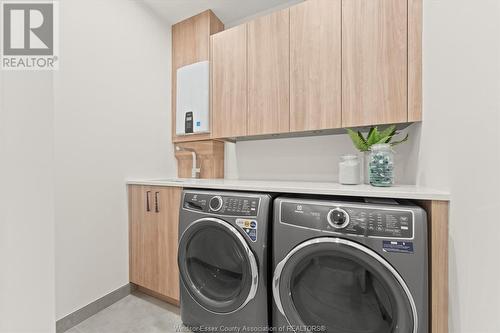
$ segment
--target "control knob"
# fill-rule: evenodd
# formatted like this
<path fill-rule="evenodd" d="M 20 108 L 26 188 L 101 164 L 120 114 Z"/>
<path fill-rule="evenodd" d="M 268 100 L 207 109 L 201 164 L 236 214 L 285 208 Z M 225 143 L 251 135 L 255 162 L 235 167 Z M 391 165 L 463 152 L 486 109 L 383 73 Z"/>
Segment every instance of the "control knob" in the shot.
<path fill-rule="evenodd" d="M 330 226 L 336 229 L 340 229 L 344 228 L 349 224 L 350 218 L 347 212 L 344 210 L 340 208 L 334 208 L 329 211 L 327 215 L 327 220 Z"/>
<path fill-rule="evenodd" d="M 223 204 L 223 200 L 221 196 L 215 196 L 211 198 L 209 202 L 209 206 L 210 210 L 214 211 L 218 211 L 222 208 Z"/>

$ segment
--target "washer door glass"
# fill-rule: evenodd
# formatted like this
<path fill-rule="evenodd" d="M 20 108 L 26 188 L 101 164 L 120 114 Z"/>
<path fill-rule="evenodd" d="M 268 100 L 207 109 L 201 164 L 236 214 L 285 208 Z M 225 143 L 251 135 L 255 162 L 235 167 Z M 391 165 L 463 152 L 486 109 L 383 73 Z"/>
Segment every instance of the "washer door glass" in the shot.
<path fill-rule="evenodd" d="M 301 327 L 307 331 L 366 333 L 415 332 L 414 324 L 416 320 L 410 299 L 411 297 L 394 273 L 392 267 L 374 252 L 356 243 L 338 239 L 332 243 L 332 238 L 321 238 L 313 241 L 297 250 L 282 263 L 281 272 L 277 269 L 279 275 L 279 298 L 280 306 L 290 325 Z"/>
<path fill-rule="evenodd" d="M 178 261 L 181 279 L 188 292 L 195 301 L 208 310 L 217 313 L 225 313 L 235 311 L 246 303 L 252 290 L 256 288 L 252 277 L 256 275 L 256 265 L 254 257 L 245 241 L 236 229 L 226 222 L 218 219 L 207 219 L 194 222 L 185 232 L 179 243 L 179 250 Z"/>

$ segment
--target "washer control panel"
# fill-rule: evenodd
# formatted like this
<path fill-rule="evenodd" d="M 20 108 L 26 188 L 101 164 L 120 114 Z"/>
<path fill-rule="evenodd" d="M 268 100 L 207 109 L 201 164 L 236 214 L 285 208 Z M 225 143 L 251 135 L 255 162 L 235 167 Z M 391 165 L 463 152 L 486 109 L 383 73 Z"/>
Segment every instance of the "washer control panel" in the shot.
<path fill-rule="evenodd" d="M 352 205 L 348 205 L 306 204 L 298 202 L 285 202 L 281 202 L 280 212 L 282 223 L 294 225 L 301 227 L 331 232 L 369 237 L 392 238 L 413 239 L 413 226 L 414 220 L 412 211 L 399 209 L 395 205 L 394 209 L 375 208 Z"/>
<path fill-rule="evenodd" d="M 185 194 L 183 202 L 183 208 L 190 210 L 215 214 L 223 216 L 236 216 L 253 217 L 257 216 L 259 209 L 259 198 L 253 197 L 235 196 L 215 195 L 211 195 L 199 193 L 189 193 L 191 192 Z"/>

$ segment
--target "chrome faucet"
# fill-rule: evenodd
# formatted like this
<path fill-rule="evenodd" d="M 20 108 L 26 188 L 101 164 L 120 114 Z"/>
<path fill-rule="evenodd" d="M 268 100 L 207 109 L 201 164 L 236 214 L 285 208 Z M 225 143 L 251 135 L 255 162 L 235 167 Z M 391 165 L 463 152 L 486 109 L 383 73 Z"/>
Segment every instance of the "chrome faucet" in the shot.
<path fill-rule="evenodd" d="M 191 178 L 199 178 L 200 168 L 197 168 L 197 156 L 195 150 L 191 148 L 177 146 L 175 147 L 176 151 L 184 151 L 191 152 L 192 156 L 192 163 Z"/>

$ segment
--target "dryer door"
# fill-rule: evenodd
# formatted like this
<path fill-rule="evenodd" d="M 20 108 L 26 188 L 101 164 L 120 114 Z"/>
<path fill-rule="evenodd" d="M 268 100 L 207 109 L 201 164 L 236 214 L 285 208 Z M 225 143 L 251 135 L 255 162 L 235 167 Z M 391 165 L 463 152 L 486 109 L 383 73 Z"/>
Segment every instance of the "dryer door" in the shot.
<path fill-rule="evenodd" d="M 394 268 L 378 254 L 364 246 L 348 240 L 330 237 L 322 237 L 309 240 L 297 246 L 276 267 L 273 279 L 273 294 L 275 303 L 278 309 L 286 318 L 295 331 L 307 332 L 352 333 L 417 333 L 417 314 L 415 305 L 409 290 L 404 281 Z"/>
<path fill-rule="evenodd" d="M 236 228 L 221 219 L 211 218 L 204 218 L 193 222 L 185 231 L 179 242 L 178 262 L 180 273 L 181 281 L 188 292 L 195 301 L 208 311 L 216 313 L 230 313 L 238 310 L 245 306 L 255 296 L 258 285 L 258 266 L 254 255 L 243 237 Z"/>

